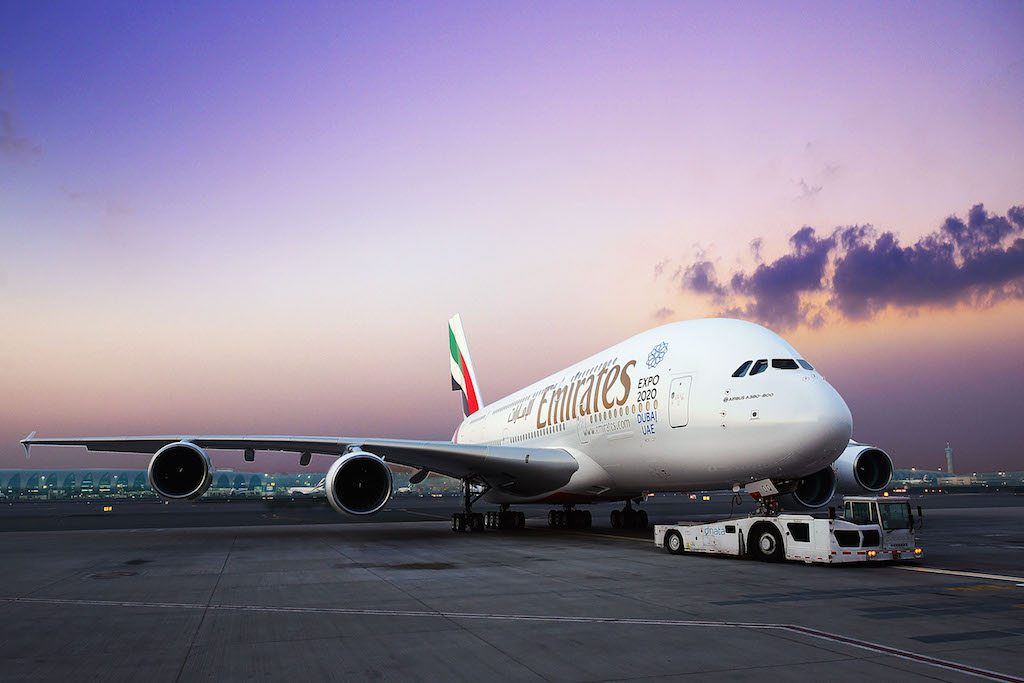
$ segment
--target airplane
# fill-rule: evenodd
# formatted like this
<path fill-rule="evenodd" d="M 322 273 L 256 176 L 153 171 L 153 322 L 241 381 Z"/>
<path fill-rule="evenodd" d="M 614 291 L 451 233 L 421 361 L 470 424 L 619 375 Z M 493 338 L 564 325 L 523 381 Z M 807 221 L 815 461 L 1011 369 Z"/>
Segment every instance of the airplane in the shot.
<path fill-rule="evenodd" d="M 647 528 L 646 511 L 632 507 L 651 493 L 746 489 L 765 511 L 823 508 L 836 493 L 878 492 L 887 486 L 894 470 L 890 456 L 877 447 L 852 441 L 852 414 L 839 393 L 783 338 L 763 326 L 741 320 L 717 318 L 673 322 L 642 332 L 492 403 L 484 403 L 459 314 L 448 325 L 452 390 L 461 393 L 464 418 L 449 441 L 438 441 L 326 436 L 230 436 L 174 435 L 133 437 L 37 438 L 35 431 L 21 442 L 29 458 L 31 446 L 83 446 L 92 451 L 149 454 L 148 481 L 155 493 L 166 500 L 192 500 L 205 494 L 215 474 L 207 449 L 243 449 L 246 461 L 254 461 L 256 451 L 298 452 L 300 466 L 308 466 L 313 454 L 334 457 L 324 479 L 325 496 L 336 511 L 350 515 L 371 515 L 383 509 L 392 495 L 393 481 L 389 463 L 415 468 L 412 485 L 434 472 L 462 480 L 463 510 L 452 515 L 452 531 L 524 528 L 526 516 L 511 505 L 548 504 L 550 527 L 590 528 L 592 513 L 576 506 L 609 501 L 625 503 L 609 515 L 612 528 Z M 486 514 L 472 511 L 478 500 L 500 506 Z"/>

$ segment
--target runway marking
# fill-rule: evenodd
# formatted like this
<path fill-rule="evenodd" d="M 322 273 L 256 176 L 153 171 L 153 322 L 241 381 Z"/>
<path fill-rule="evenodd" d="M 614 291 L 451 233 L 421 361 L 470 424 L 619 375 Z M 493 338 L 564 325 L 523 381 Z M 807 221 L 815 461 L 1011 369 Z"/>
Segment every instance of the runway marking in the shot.
<path fill-rule="evenodd" d="M 1022 585 L 1024 578 L 1020 577 L 955 570 L 902 565 L 896 565 L 894 568 L 902 570 L 958 576 L 972 578 L 1013 582 Z"/>
<path fill-rule="evenodd" d="M 443 517 L 438 515 L 428 514 L 406 509 L 399 509 L 400 511 L 415 515 L 421 516 L 440 521 L 450 521 L 450 517 Z"/>
<path fill-rule="evenodd" d="M 85 600 L 49 598 L 9 597 L 0 601 L 14 603 L 77 606 L 238 611 L 278 613 L 338 614 L 364 616 L 428 617 L 450 619 L 622 625 L 680 627 L 698 627 L 785 631 L 890 656 L 925 665 L 986 679 L 1011 683 L 1024 683 L 1024 678 L 912 652 L 893 647 L 793 624 L 719 621 L 544 615 L 449 612 L 443 611 L 392 610 L 319 607 L 281 607 L 248 605 Z"/>

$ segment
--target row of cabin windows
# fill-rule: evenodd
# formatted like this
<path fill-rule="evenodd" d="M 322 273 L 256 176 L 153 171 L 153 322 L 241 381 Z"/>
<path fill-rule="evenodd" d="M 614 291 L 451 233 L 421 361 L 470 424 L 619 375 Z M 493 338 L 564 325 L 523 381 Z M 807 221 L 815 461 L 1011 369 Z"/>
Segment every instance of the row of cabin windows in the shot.
<path fill-rule="evenodd" d="M 565 423 L 563 422 L 523 434 L 512 436 L 510 440 L 513 443 L 524 441 L 528 439 L 563 431 L 565 430 Z"/>
<path fill-rule="evenodd" d="M 760 374 L 769 368 L 769 362 L 766 358 L 757 360 L 748 360 L 742 363 L 732 374 L 733 377 L 745 377 L 749 368 L 749 376 Z M 812 371 L 815 369 L 806 360 L 800 359 L 781 358 L 781 359 L 771 359 L 771 367 L 775 369 L 788 370 L 795 370 L 801 368 Z"/>

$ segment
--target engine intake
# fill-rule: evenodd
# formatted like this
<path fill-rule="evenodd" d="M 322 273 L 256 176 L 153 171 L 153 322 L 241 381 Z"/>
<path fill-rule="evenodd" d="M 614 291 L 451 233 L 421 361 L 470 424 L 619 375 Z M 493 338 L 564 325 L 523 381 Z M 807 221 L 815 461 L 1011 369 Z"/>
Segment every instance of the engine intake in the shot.
<path fill-rule="evenodd" d="M 388 502 L 392 493 L 393 481 L 390 469 L 380 457 L 364 451 L 353 451 L 337 459 L 328 470 L 325 480 L 325 486 L 328 499 L 332 507 L 339 512 L 357 516 L 375 514 Z"/>
<path fill-rule="evenodd" d="M 209 488 L 213 479 L 213 471 L 212 464 L 206 452 L 198 446 L 188 442 L 176 442 L 162 447 L 152 458 L 148 467 L 148 481 L 150 486 L 160 497 L 170 500 L 190 500 L 202 496 Z"/>
<path fill-rule="evenodd" d="M 831 467 L 826 467 L 797 481 L 792 491 L 782 497 L 782 506 L 787 509 L 817 509 L 827 504 L 836 495 L 837 481 L 835 473 Z"/>
<path fill-rule="evenodd" d="M 876 447 L 851 441 L 843 453 L 832 465 L 837 477 L 839 490 L 844 494 L 873 493 L 883 490 L 891 480 L 893 472 L 893 464 L 889 454 Z"/>

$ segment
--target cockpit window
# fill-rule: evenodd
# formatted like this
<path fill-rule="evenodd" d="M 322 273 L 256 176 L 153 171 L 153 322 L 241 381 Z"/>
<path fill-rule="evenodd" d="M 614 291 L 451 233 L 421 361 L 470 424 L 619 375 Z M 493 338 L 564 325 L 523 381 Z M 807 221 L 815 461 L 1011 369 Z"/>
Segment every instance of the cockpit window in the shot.
<path fill-rule="evenodd" d="M 753 362 L 752 360 L 748 360 L 743 363 L 732 373 L 732 377 L 743 377 Z"/>
<path fill-rule="evenodd" d="M 813 371 L 814 369 L 812 365 L 807 361 L 802 359 L 798 359 L 797 361 L 801 367 L 807 370 Z"/>
<path fill-rule="evenodd" d="M 783 358 L 781 359 L 772 359 L 772 367 L 776 369 L 791 370 L 800 368 L 795 360 L 787 358 Z"/>
<path fill-rule="evenodd" d="M 758 359 L 753 365 L 753 367 L 750 372 L 751 376 L 759 374 L 765 371 L 768 367 L 768 363 L 767 359 Z"/>

